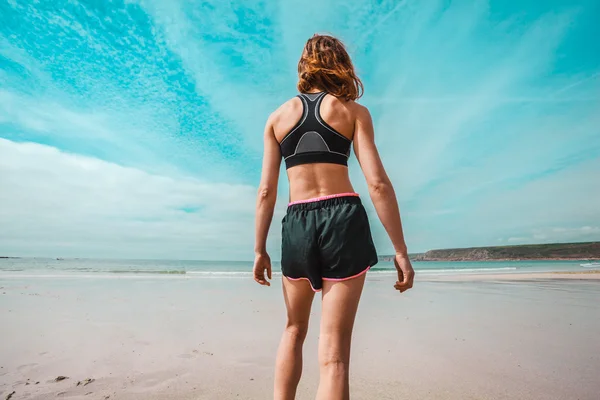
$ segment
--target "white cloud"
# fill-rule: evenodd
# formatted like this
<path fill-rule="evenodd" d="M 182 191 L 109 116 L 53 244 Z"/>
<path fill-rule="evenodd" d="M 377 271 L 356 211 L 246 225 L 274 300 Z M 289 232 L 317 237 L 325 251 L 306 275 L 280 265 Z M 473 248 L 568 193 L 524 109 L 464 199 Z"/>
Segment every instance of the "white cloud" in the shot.
<path fill-rule="evenodd" d="M 30 143 L 17 143 L 0 139 L 0 242 L 0 254 L 51 256 L 81 256 L 143 258 L 216 259 L 251 259 L 254 239 L 254 214 L 256 189 L 248 185 L 214 184 L 195 179 L 153 175 L 137 169 L 124 167 L 96 159 L 65 153 L 51 147 Z M 284 209 L 279 205 L 275 216 L 270 240 L 276 257 L 279 237 L 277 226 Z"/>

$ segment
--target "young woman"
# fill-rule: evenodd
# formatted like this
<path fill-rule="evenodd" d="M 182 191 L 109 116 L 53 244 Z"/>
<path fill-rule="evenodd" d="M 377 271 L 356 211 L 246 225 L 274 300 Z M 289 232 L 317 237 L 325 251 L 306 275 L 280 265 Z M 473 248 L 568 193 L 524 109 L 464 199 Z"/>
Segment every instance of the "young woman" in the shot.
<path fill-rule="evenodd" d="M 308 328 L 310 311 L 315 291 L 322 291 L 322 313 L 319 342 L 320 381 L 317 400 L 349 399 L 349 365 L 351 337 L 357 309 L 367 270 L 378 262 L 366 213 L 350 182 L 347 165 L 351 144 L 367 181 L 371 199 L 395 249 L 395 264 L 399 275 L 394 289 L 402 292 L 412 287 L 414 272 L 408 257 L 402 230 L 400 215 L 393 187 L 384 169 L 375 145 L 372 121 L 368 109 L 354 102 L 362 95 L 363 85 L 356 75 L 350 58 L 341 42 L 332 36 L 315 35 L 307 41 L 298 65 L 299 80 L 297 86 L 300 94 L 282 105 L 268 117 L 264 133 L 264 153 L 262 174 L 257 203 L 254 279 L 260 284 L 270 286 L 271 262 L 266 250 L 266 240 L 275 205 L 281 159 L 285 161 L 290 188 L 290 201 L 282 225 L 282 246 L 281 265 L 283 277 L 283 293 L 287 311 L 287 324 L 277 353 L 274 394 L 276 400 L 294 399 L 302 370 L 302 347 Z"/>

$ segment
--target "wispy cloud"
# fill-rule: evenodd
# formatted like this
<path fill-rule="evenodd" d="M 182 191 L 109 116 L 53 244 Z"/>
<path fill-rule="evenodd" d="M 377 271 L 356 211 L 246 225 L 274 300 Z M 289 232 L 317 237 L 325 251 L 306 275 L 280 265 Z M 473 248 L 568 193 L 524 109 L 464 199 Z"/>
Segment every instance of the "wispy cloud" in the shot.
<path fill-rule="evenodd" d="M 34 6 L 21 5 L 3 14 L 2 49 L 5 82 L 1 95 L 0 118 L 6 124 L 1 135 L 14 140 L 33 140 L 123 164 L 152 168 L 157 163 L 196 173 L 212 166 L 218 171 L 226 169 L 230 178 L 236 175 L 232 172 L 244 164 L 245 148 L 225 118 L 220 117 L 195 90 L 194 78 L 188 75 L 180 60 L 170 52 L 164 38 L 157 33 L 154 24 L 140 7 L 128 3 L 114 4 L 112 8 L 98 8 L 78 2 L 65 2 L 64 7 L 39 9 Z"/>

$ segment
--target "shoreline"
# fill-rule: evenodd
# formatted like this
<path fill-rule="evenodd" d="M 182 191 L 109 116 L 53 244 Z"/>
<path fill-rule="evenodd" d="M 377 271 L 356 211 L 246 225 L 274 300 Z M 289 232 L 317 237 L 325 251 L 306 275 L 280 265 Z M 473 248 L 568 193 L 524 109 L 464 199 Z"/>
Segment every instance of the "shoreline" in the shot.
<path fill-rule="evenodd" d="M 94 279 L 129 279 L 136 278 L 145 279 L 149 278 L 198 279 L 248 279 L 252 273 L 250 269 L 240 270 L 202 270 L 156 269 L 108 270 L 84 270 L 8 269 L 0 270 L 0 279 L 29 279 L 56 278 L 75 279 L 79 278 Z M 563 268 L 550 267 L 546 269 L 526 268 L 513 267 L 509 266 L 505 268 L 445 268 L 440 269 L 428 268 L 419 268 L 415 265 L 416 278 L 420 280 L 437 280 L 445 278 L 458 279 L 467 278 L 471 279 L 495 277 L 506 279 L 542 278 L 565 279 L 571 279 L 578 277 L 585 279 L 600 279 L 600 266 L 590 268 L 567 266 Z M 368 275 L 371 279 L 396 274 L 396 269 L 392 266 L 383 268 L 372 268 Z M 281 277 L 281 271 L 274 265 L 273 279 Z"/>

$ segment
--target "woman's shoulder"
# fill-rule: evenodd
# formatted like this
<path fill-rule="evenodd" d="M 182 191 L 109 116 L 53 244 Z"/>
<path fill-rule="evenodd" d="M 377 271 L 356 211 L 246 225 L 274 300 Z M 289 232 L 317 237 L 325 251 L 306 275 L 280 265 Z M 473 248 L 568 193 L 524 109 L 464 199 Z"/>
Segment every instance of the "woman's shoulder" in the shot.
<path fill-rule="evenodd" d="M 353 120 L 363 120 L 366 118 L 370 118 L 370 114 L 369 110 L 366 106 L 359 103 L 354 100 L 346 100 L 342 98 L 338 98 L 334 96 L 330 96 L 332 99 L 329 105 L 333 108 L 334 112 L 339 112 L 343 113 Z"/>
<path fill-rule="evenodd" d="M 337 105 L 345 108 L 355 114 L 363 113 L 368 112 L 368 108 L 354 100 L 348 100 L 341 98 L 335 96 L 330 94 L 328 97 L 332 98 L 331 102 L 333 105 Z"/>
<path fill-rule="evenodd" d="M 292 114 L 302 113 L 302 102 L 298 96 L 294 96 L 286 101 L 280 105 L 270 114 L 269 119 L 272 123 L 274 123 L 283 118 Z"/>
<path fill-rule="evenodd" d="M 354 110 L 357 117 L 364 118 L 370 118 L 370 112 L 367 106 L 358 103 L 354 101 L 352 101 L 352 102 L 354 106 Z"/>

